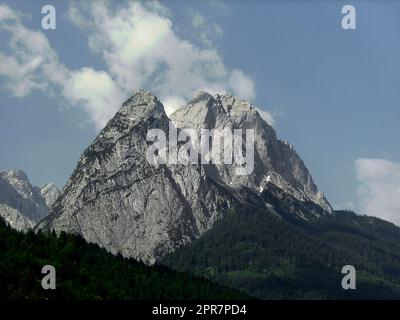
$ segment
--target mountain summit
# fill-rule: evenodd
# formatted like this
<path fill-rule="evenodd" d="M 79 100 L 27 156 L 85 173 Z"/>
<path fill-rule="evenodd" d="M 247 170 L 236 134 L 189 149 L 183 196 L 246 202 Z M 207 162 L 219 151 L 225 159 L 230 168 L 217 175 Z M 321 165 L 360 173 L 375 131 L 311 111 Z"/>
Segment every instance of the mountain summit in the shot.
<path fill-rule="evenodd" d="M 282 189 L 299 200 L 314 202 L 327 211 L 331 213 L 331 208 L 321 192 L 319 192 L 309 172 L 303 162 L 294 149 L 289 143 L 278 140 L 274 129 L 262 118 L 253 105 L 230 94 L 212 96 L 204 91 L 197 95 L 185 106 L 173 113 L 170 117 L 176 127 L 183 129 L 192 128 L 199 132 L 202 128 L 223 130 L 224 128 L 235 129 L 255 129 L 255 169 L 251 175 L 235 175 L 230 166 L 219 165 L 218 170 L 221 177 L 227 185 L 245 186 L 257 191 L 262 191 L 271 183 Z"/>
<path fill-rule="evenodd" d="M 211 95 L 205 92 L 198 93 L 186 106 L 176 111 L 168 118 L 159 99 L 147 91 L 138 90 L 122 106 L 80 158 L 75 169 L 48 217 L 38 224 L 38 229 L 72 232 L 83 236 L 87 241 L 97 243 L 112 252 L 139 259 L 151 264 L 177 248 L 199 237 L 227 214 L 243 209 L 252 198 L 261 201 L 260 194 L 267 192 L 282 193 L 300 201 L 317 207 L 315 215 L 327 215 L 331 213 L 331 207 L 314 183 L 310 174 L 292 146 L 277 139 L 275 131 L 258 113 L 250 103 L 231 95 Z M 254 129 L 255 135 L 254 158 L 254 172 L 249 175 L 235 175 L 234 164 L 162 164 L 156 167 L 147 162 L 146 154 L 149 144 L 145 139 L 149 129 L 161 129 L 168 136 L 171 121 L 178 132 L 190 129 Z"/>
<path fill-rule="evenodd" d="M 4 218 L 9 225 L 18 230 L 26 230 L 31 228 L 48 214 L 49 209 L 52 205 L 59 194 L 59 191 L 55 185 L 51 183 L 41 188 L 36 186 L 32 186 L 27 176 L 22 170 L 13 170 L 0 172 L 0 217 Z"/>

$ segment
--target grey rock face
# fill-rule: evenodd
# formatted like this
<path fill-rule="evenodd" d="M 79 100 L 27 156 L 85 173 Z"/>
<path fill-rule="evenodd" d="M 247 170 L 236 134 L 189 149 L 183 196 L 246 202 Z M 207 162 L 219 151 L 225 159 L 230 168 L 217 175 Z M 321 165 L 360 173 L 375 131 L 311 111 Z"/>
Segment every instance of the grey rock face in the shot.
<path fill-rule="evenodd" d="M 40 188 L 31 185 L 25 173 L 20 170 L 12 170 L 10 171 L 0 172 L 0 216 L 14 228 L 18 230 L 26 230 L 33 227 L 36 223 L 45 217 L 48 213 L 48 208 L 45 201 L 40 192 Z"/>
<path fill-rule="evenodd" d="M 149 129 L 161 129 L 168 134 L 169 121 L 159 100 L 149 92 L 140 90 L 127 100 L 94 141 L 84 152 L 62 193 L 52 207 L 51 214 L 39 223 L 36 228 L 40 229 L 71 232 L 82 235 L 87 241 L 97 243 L 113 253 L 119 252 L 126 256 L 152 263 L 167 253 L 199 236 L 211 228 L 214 223 L 229 212 L 234 212 L 247 204 L 241 194 L 241 188 L 246 188 L 257 194 L 271 182 L 298 198 L 312 201 L 329 211 L 329 205 L 318 191 L 302 161 L 291 147 L 276 139 L 275 131 L 258 114 L 251 105 L 232 96 L 213 96 L 203 93 L 195 97 L 188 106 L 175 112 L 171 117 L 178 130 L 205 128 L 218 128 L 228 126 L 235 128 L 255 128 L 257 133 L 256 166 L 254 174 L 250 176 L 235 176 L 232 165 L 228 166 L 211 164 L 183 165 L 160 164 L 157 168 L 149 163 L 146 158 L 147 143 L 146 136 Z"/>
<path fill-rule="evenodd" d="M 160 102 L 156 97 L 145 91 L 138 91 L 135 95 L 124 103 L 122 107 L 90 146 L 85 150 L 63 192 L 54 205 L 50 216 L 38 224 L 38 228 L 62 230 L 82 235 L 87 241 L 97 243 L 114 253 L 120 252 L 125 256 L 137 258 L 152 264 L 155 259 L 198 236 L 205 230 L 226 210 L 236 202 L 233 196 L 223 196 L 226 191 L 213 180 L 207 179 L 207 168 L 196 166 L 173 166 L 161 165 L 157 168 L 149 164 L 145 156 L 147 148 L 146 135 L 149 129 L 158 128 L 168 131 L 168 119 Z"/>
<path fill-rule="evenodd" d="M 45 201 L 47 207 L 50 208 L 51 208 L 61 193 L 60 192 L 56 185 L 53 183 L 48 183 L 40 189 L 41 196 L 42 196 Z"/>
<path fill-rule="evenodd" d="M 170 117 L 176 126 L 182 129 L 195 129 L 198 133 L 202 128 L 211 129 L 222 129 L 227 128 L 231 130 L 236 129 L 255 129 L 254 172 L 250 175 L 235 175 L 235 165 L 217 165 L 218 171 L 222 180 L 228 185 L 235 187 L 245 186 L 257 192 L 261 192 L 268 187 L 268 183 L 272 183 L 297 199 L 303 201 L 310 201 L 316 203 L 328 212 L 332 211 L 331 207 L 317 187 L 303 162 L 294 149 L 292 145 L 277 139 L 275 131 L 259 114 L 251 104 L 232 95 L 217 95 L 213 96 L 205 92 L 201 92 L 189 102 L 187 106 L 181 108 L 173 113 Z"/>

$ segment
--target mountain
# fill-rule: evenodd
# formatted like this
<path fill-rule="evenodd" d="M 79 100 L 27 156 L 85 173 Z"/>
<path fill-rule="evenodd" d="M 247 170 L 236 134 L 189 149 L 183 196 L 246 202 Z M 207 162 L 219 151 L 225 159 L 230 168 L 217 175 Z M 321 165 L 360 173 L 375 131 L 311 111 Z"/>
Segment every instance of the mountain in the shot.
<path fill-rule="evenodd" d="M 132 259 L 125 259 L 121 256 L 115 256 L 93 244 L 87 244 L 82 238 L 69 234 L 62 233 L 58 238 L 55 234 L 36 234 L 31 231 L 24 233 L 13 230 L 0 219 L 0 300 L 74 300 L 78 299 L 103 300 L 122 300 L 131 299 L 144 300 L 175 299 L 183 300 L 190 299 L 198 299 L 202 300 L 249 299 L 250 297 L 242 292 L 221 286 L 202 278 L 194 277 L 187 274 L 175 272 L 165 267 L 159 266 L 149 267 Z M 41 271 L 42 267 L 49 264 L 55 267 L 57 273 L 56 290 L 43 290 L 41 284 L 43 275 Z"/>
<path fill-rule="evenodd" d="M 217 130 L 229 129 L 231 131 L 235 129 L 254 129 L 255 133 L 254 170 L 250 175 L 235 175 L 234 165 L 220 164 L 216 165 L 219 176 L 226 185 L 237 187 L 245 186 L 258 193 L 262 191 L 268 183 L 272 183 L 297 199 L 304 201 L 313 201 L 328 212 L 331 212 L 331 208 L 324 196 L 318 189 L 306 167 L 292 145 L 277 139 L 275 131 L 260 115 L 250 103 L 229 94 L 213 96 L 205 92 L 200 92 L 185 106 L 177 110 L 170 117 L 176 127 L 184 130 L 193 129 L 200 134 L 202 129 Z M 201 140 L 198 136 L 197 141 Z"/>
<path fill-rule="evenodd" d="M 176 270 L 207 278 L 224 285 L 243 290 L 257 298 L 378 299 L 400 297 L 400 229 L 393 224 L 374 218 L 333 210 L 324 196 L 318 189 L 304 163 L 290 144 L 279 140 L 273 128 L 262 118 L 251 104 L 231 95 L 212 95 L 202 92 L 168 118 L 160 101 L 149 92 L 139 90 L 125 102 L 116 114 L 82 155 L 66 186 L 52 207 L 50 214 L 37 224 L 36 230 L 74 233 L 83 237 L 86 241 L 95 243 L 113 253 L 141 260 L 147 264 L 162 264 Z M 218 147 L 230 139 L 198 135 L 203 129 L 254 130 L 254 151 L 246 148 L 251 136 L 233 141 L 233 155 L 254 154 L 254 170 L 248 174 L 237 174 L 250 161 L 221 164 L 219 160 L 225 155 Z M 353 265 L 357 272 L 357 290 L 345 290 L 341 289 L 342 269 L 346 265 Z M 168 156 L 163 148 L 157 150 L 155 165 L 150 162 L 148 150 L 164 140 L 173 141 L 173 135 L 187 137 L 170 145 Z M 181 160 L 208 160 L 201 150 L 206 143 L 211 146 L 209 154 L 215 155 L 212 162 L 203 161 L 195 164 L 165 162 L 173 153 Z M 153 129 L 160 129 L 166 136 L 159 136 L 153 141 L 147 141 L 147 135 Z"/>
<path fill-rule="evenodd" d="M 54 184 L 50 184 L 42 188 L 36 186 L 32 186 L 26 174 L 22 170 L 0 171 L 0 217 L 2 217 L 14 228 L 18 230 L 26 230 L 31 228 L 48 214 L 49 209 L 54 201 L 54 198 L 58 196 L 59 192 L 57 188 Z"/>
<path fill-rule="evenodd" d="M 175 128 L 170 126 L 170 122 L 160 101 L 149 92 L 139 90 L 126 101 L 93 142 L 84 152 L 62 193 L 54 205 L 49 216 L 38 224 L 38 229 L 72 232 L 83 236 L 87 241 L 96 243 L 112 252 L 135 258 L 151 264 L 177 248 L 198 238 L 226 215 L 246 208 L 247 200 L 243 198 L 242 189 L 246 188 L 257 197 L 269 184 L 277 186 L 300 201 L 314 203 L 320 209 L 318 214 L 330 214 L 331 208 L 312 180 L 311 176 L 292 146 L 277 139 L 274 129 L 265 122 L 251 104 L 230 95 L 212 95 L 202 92 L 194 97 L 187 106 L 176 111 L 171 117 Z M 149 163 L 146 154 L 149 144 L 145 139 L 149 129 L 162 129 L 169 137 L 170 129 L 182 133 L 189 128 L 196 129 L 209 128 L 254 129 L 256 138 L 255 149 L 255 168 L 251 175 L 235 176 L 236 165 L 202 164 L 161 164 L 157 167 Z M 176 147 L 177 152 L 181 151 L 179 143 Z"/>

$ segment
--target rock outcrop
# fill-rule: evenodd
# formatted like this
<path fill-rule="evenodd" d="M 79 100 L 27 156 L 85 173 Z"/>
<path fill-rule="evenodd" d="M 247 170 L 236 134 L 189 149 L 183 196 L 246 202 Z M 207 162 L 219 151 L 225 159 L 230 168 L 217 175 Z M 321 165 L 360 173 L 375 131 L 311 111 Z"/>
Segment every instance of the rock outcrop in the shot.
<path fill-rule="evenodd" d="M 260 115 L 250 103 L 229 94 L 213 96 L 205 92 L 201 92 L 185 106 L 174 112 L 170 118 L 179 129 L 194 129 L 199 132 L 203 129 L 222 129 L 227 128 L 231 130 L 239 128 L 244 129 L 254 129 L 255 133 L 254 170 L 251 175 L 236 175 L 234 169 L 236 165 L 217 165 L 220 176 L 227 185 L 240 187 L 245 186 L 259 192 L 265 189 L 270 182 L 287 192 L 298 200 L 314 202 L 330 213 L 331 207 L 313 181 L 311 175 L 291 144 L 278 140 L 275 131 Z"/>
<path fill-rule="evenodd" d="M 49 208 L 53 207 L 52 206 L 60 195 L 61 194 L 59 190 L 55 184 L 53 183 L 48 183 L 40 189 L 40 192 L 42 197 L 45 201 L 47 207 Z"/>

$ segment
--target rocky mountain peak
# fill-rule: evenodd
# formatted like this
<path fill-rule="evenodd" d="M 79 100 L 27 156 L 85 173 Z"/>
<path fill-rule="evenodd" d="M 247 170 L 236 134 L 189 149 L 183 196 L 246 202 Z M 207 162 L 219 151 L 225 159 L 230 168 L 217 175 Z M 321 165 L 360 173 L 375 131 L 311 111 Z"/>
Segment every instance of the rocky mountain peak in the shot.
<path fill-rule="evenodd" d="M 105 142 L 114 143 L 131 132 L 132 128 L 140 128 L 141 126 L 143 133 L 148 126 L 153 126 L 155 127 L 163 125 L 168 121 L 163 106 L 157 97 L 149 91 L 141 90 L 136 90 L 132 96 L 124 102 L 113 118 L 109 121 L 105 127 L 100 133 L 94 142 L 95 145 L 98 142 Z"/>
<path fill-rule="evenodd" d="M 214 96 L 209 93 L 205 91 L 201 91 L 197 93 L 193 96 L 193 97 L 188 103 L 188 105 L 192 105 L 203 102 L 208 103 L 206 102 L 214 100 Z"/>
<path fill-rule="evenodd" d="M 267 182 L 272 183 L 294 196 L 298 200 L 315 202 L 330 213 L 330 205 L 319 191 L 306 167 L 292 145 L 277 138 L 275 130 L 263 119 L 252 104 L 231 94 L 213 95 L 206 92 L 200 92 L 185 106 L 174 112 L 170 117 L 176 127 L 182 129 L 194 129 L 198 132 L 203 128 L 224 130 L 224 128 L 235 129 L 253 129 L 255 134 L 255 164 L 253 174 L 246 176 L 239 176 L 234 173 L 235 165 L 217 165 L 218 171 L 222 180 L 228 185 L 237 187 L 244 186 L 256 190 L 263 190 L 268 186 Z"/>
<path fill-rule="evenodd" d="M 133 95 L 127 100 L 123 103 L 116 116 L 124 116 L 136 120 L 153 115 L 165 114 L 164 109 L 160 101 L 155 95 L 148 91 L 140 89 L 135 91 Z"/>
<path fill-rule="evenodd" d="M 214 129 L 217 125 L 220 127 L 240 127 L 245 123 L 255 127 L 257 122 L 259 126 L 261 122 L 270 127 L 261 117 L 254 106 L 250 103 L 231 94 L 218 94 L 212 95 L 203 91 L 194 96 L 194 98 L 189 101 L 187 105 L 180 108 L 171 114 L 170 118 L 175 123 L 177 127 L 189 125 L 199 128 L 205 128 Z"/>
<path fill-rule="evenodd" d="M 1 217 L 14 228 L 20 230 L 26 230 L 33 227 L 34 225 L 48 214 L 48 208 L 47 203 L 50 204 L 51 200 L 47 200 L 42 196 L 40 188 L 31 184 L 27 175 L 21 170 L 13 170 L 0 172 L 0 217 Z M 45 189 L 48 196 L 52 195 L 54 197 L 56 192 L 54 184 L 48 184 Z"/>
<path fill-rule="evenodd" d="M 28 199 L 36 196 L 36 195 L 35 191 L 30 182 L 26 174 L 21 170 L 15 169 L 13 169 L 9 171 L 3 171 L 1 174 L 3 177 L 23 198 Z"/>
<path fill-rule="evenodd" d="M 151 263 L 180 246 L 200 236 L 228 213 L 234 213 L 246 207 L 245 192 L 263 202 L 261 194 L 277 188 L 289 196 L 301 201 L 310 201 L 321 207 L 321 212 L 329 213 L 330 206 L 317 188 L 304 164 L 292 147 L 277 139 L 274 129 L 265 122 L 251 104 L 232 95 L 212 95 L 206 92 L 200 92 L 187 105 L 174 112 L 170 118 L 178 131 L 189 129 L 253 129 L 255 134 L 254 170 L 250 175 L 235 175 L 235 164 L 162 164 L 156 167 L 147 160 L 146 155 L 149 145 L 145 138 L 150 129 L 162 129 L 168 138 L 169 120 L 160 101 L 150 92 L 138 90 L 126 101 L 93 142 L 84 152 L 62 193 L 52 208 L 50 216 L 39 223 L 36 228 L 81 234 L 87 241 L 97 243 L 114 253 L 120 252 L 125 256 L 132 257 Z"/>
<path fill-rule="evenodd" d="M 16 169 L 12 169 L 11 171 L 5 172 L 8 178 L 13 179 L 15 179 L 23 181 L 29 181 L 27 175 L 22 170 Z"/>
<path fill-rule="evenodd" d="M 205 91 L 200 91 L 199 93 L 195 94 L 193 98 L 188 102 L 186 107 L 190 107 L 203 106 L 209 108 L 214 108 L 220 111 L 222 106 L 225 112 L 233 110 L 237 112 L 250 112 L 255 109 L 253 105 L 249 102 L 238 97 L 230 93 L 216 94 L 213 95 Z"/>

